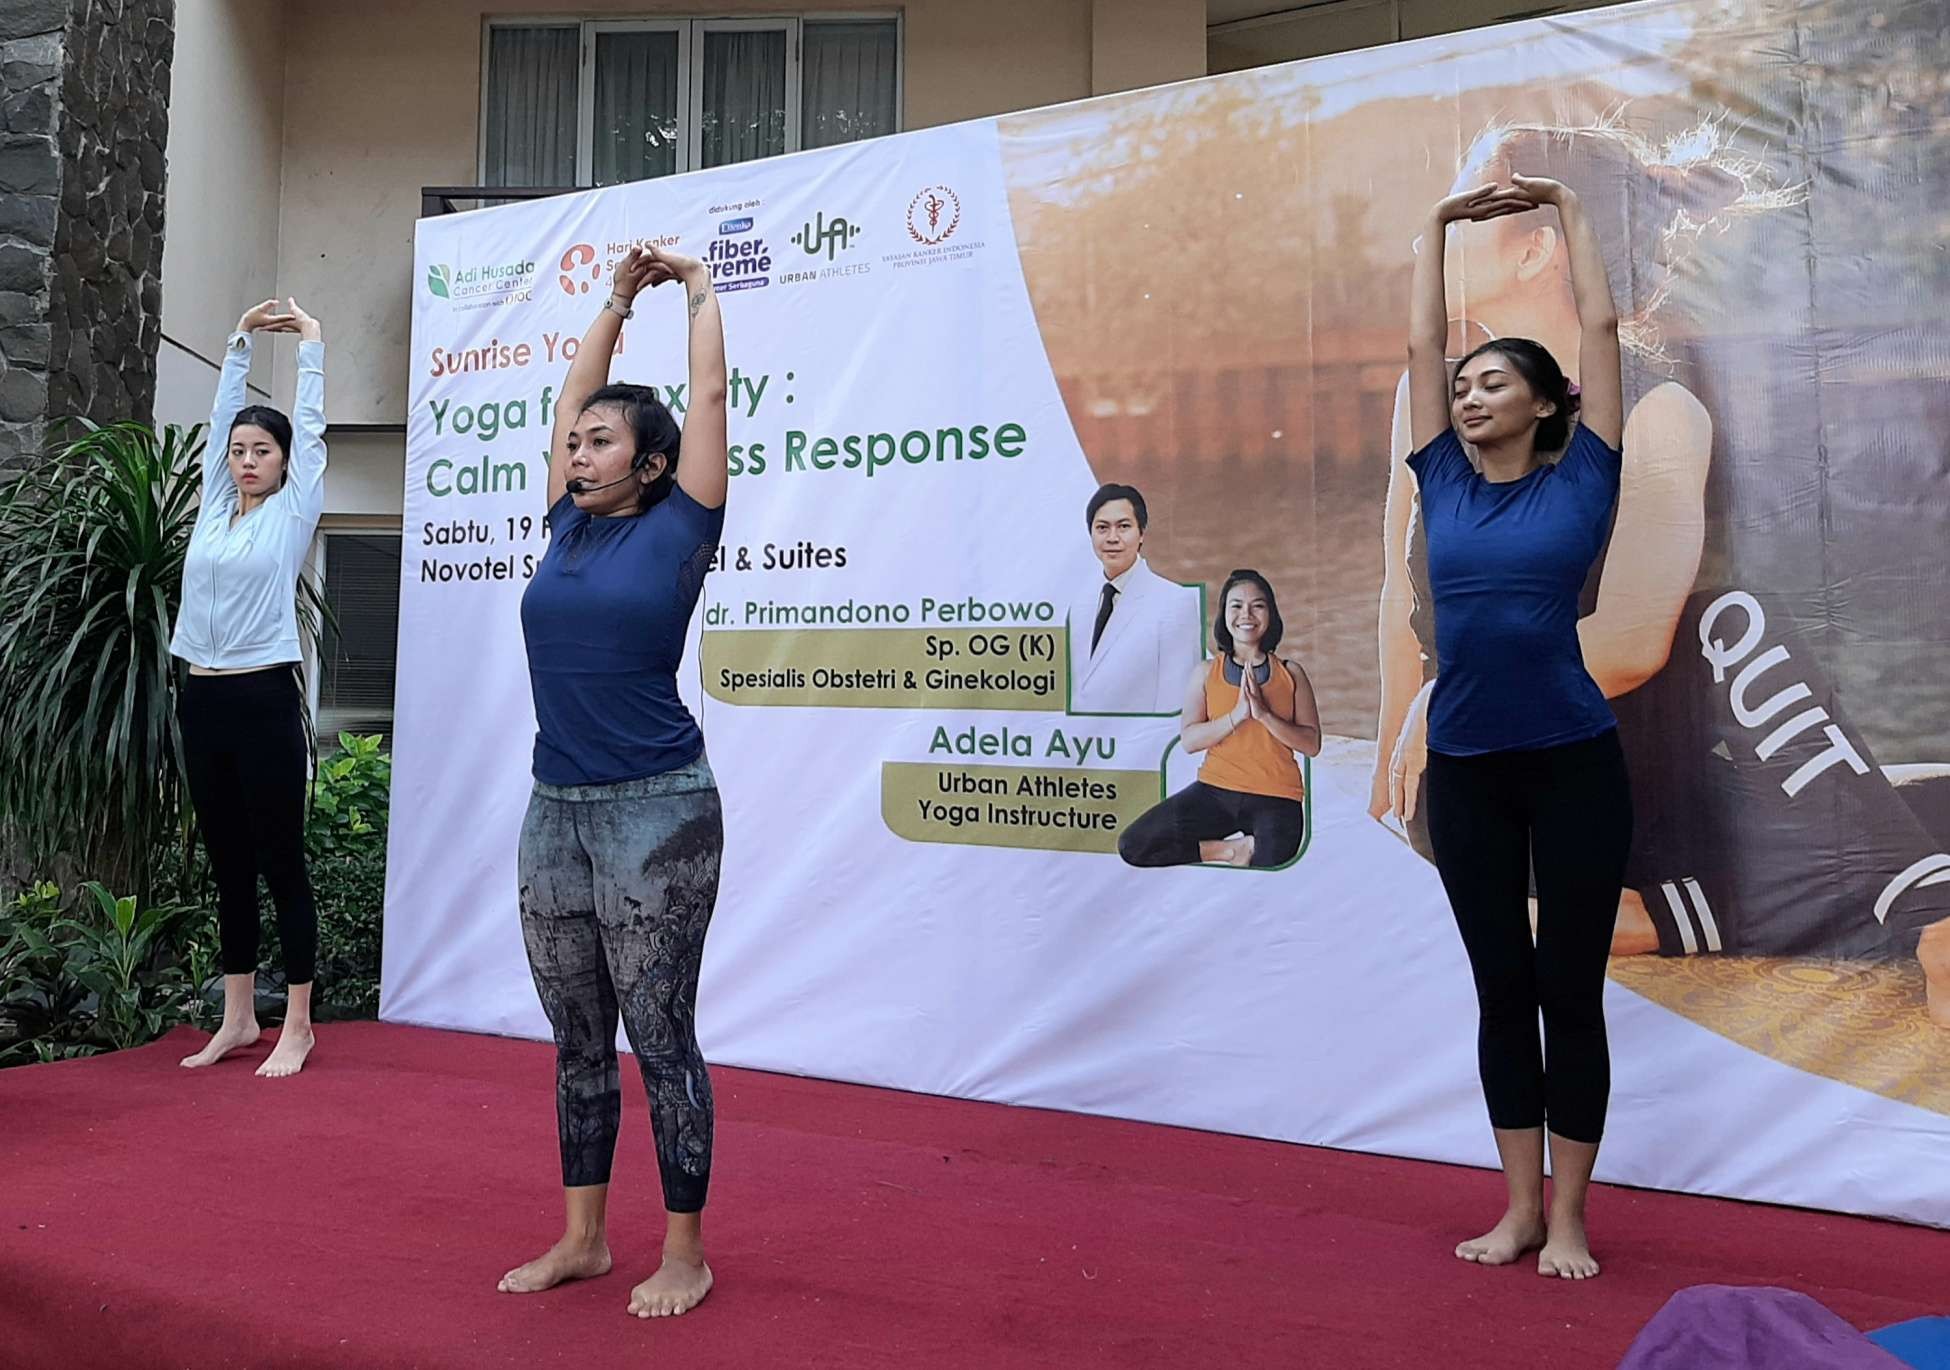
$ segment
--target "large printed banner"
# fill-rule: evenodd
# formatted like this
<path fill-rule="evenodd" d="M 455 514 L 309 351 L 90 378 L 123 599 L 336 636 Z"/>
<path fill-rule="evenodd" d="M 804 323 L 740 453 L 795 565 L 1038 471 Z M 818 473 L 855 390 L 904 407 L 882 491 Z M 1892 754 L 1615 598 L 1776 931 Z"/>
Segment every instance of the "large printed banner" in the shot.
<path fill-rule="evenodd" d="M 1421 803 L 1426 688 L 1438 673 L 1399 389 L 1415 226 L 1450 188 L 1525 171 L 1572 184 L 1596 218 L 1623 318 L 1628 397 L 1623 494 L 1580 626 L 1587 663 L 1616 709 L 1636 791 L 1637 835 L 1607 987 L 1615 1088 L 1601 1178 L 1950 1223 L 1950 253 L 1950 32 L 1940 4 L 1659 2 L 1268 69 L 682 177 L 421 222 L 417 247 L 384 1015 L 392 1020 L 546 1037 L 517 927 L 515 859 L 534 729 L 517 603 L 539 557 L 552 404 L 615 261 L 632 243 L 663 242 L 710 261 L 725 308 L 732 412 L 729 516 L 681 676 L 726 798 L 725 884 L 706 952 L 699 1026 L 714 1062 L 1444 1160 L 1494 1162 L 1477 1080 L 1472 980 L 1428 853 Z M 1310 681 L 1326 736 L 1318 757 L 1188 749 L 1177 714 L 1188 699 L 1233 700 L 1211 662 L 1236 569 L 1259 572 L 1283 629 L 1272 692 Z M 1555 218 L 1533 215 L 1460 228 L 1447 245 L 1455 348 L 1496 336 L 1535 336 L 1575 370 L 1577 327 Z M 685 410 L 684 309 L 674 290 L 642 296 L 612 366 Z M 1086 514 L 1101 483 L 1128 494 Z"/>

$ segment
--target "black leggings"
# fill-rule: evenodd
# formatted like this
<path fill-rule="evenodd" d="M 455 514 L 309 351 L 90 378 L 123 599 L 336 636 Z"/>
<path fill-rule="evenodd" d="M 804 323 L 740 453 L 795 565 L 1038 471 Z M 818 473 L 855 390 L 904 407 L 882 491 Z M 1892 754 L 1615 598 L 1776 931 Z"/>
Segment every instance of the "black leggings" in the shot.
<path fill-rule="evenodd" d="M 1234 791 L 1196 781 L 1141 815 L 1119 838 L 1119 853 L 1126 863 L 1144 868 L 1198 863 L 1200 842 L 1223 840 L 1238 832 L 1255 838 L 1250 866 L 1268 869 L 1285 865 L 1297 855 L 1305 832 L 1305 809 L 1301 801 Z"/>
<path fill-rule="evenodd" d="M 535 785 L 521 832 L 518 861 L 522 931 L 535 984 L 557 1044 L 557 1112 L 564 1187 L 608 1184 L 621 1115 L 620 1072 L 615 1043 L 619 1014 L 645 1084 L 667 1212 L 693 1213 L 706 1205 L 716 1115 L 709 1071 L 696 1039 L 695 1010 L 702 956 L 718 888 L 723 842 L 722 805 L 708 762 L 701 758 L 675 770 L 637 780 L 580 786 Z"/>
<path fill-rule="evenodd" d="M 288 665 L 234 675 L 187 675 L 178 701 L 190 796 L 218 887 L 222 968 L 226 975 L 255 974 L 259 948 L 258 877 L 262 874 L 276 906 L 287 984 L 308 985 L 315 975 L 317 920 L 304 854 L 305 796 L 310 759 L 303 700 L 295 670 Z"/>
<path fill-rule="evenodd" d="M 1479 1066 L 1492 1126 L 1503 1130 L 1544 1126 L 1568 1140 L 1595 1144 L 1601 1139 L 1609 1091 L 1609 1061 L 1603 1010 L 1606 965 L 1633 822 L 1624 758 L 1615 729 L 1596 738 L 1555 747 L 1458 757 L 1429 752 L 1426 774 L 1429 827 L 1436 862 L 1472 966 L 1479 1003 Z M 1534 863 L 1539 917 L 1534 944 L 1528 917 L 1528 876 Z M 1542 1052 L 1537 1031 L 1540 1010 L 1543 1022 Z"/>

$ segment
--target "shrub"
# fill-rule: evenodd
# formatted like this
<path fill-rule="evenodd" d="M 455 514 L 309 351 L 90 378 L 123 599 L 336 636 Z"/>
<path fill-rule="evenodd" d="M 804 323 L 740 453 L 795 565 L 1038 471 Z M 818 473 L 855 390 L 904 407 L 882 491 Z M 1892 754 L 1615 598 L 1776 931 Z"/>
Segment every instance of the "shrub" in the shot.
<path fill-rule="evenodd" d="M 132 422 L 100 427 L 77 419 L 80 436 L 46 458 L 44 466 L 0 485 L 0 709 L 0 829 L 32 872 L 74 867 L 148 901 L 154 889 L 152 861 L 179 827 L 186 804 L 175 702 L 181 676 L 169 648 L 180 600 L 183 563 L 197 515 L 204 441 L 200 427 L 162 430 Z M 315 642 L 323 604 L 310 578 L 299 578 L 300 633 Z"/>
<path fill-rule="evenodd" d="M 319 991 L 333 1016 L 371 1017 L 378 1009 L 391 758 L 380 750 L 381 738 L 340 734 L 340 751 L 320 764 L 307 826 L 307 853 L 320 921 Z"/>
<path fill-rule="evenodd" d="M 133 896 L 116 896 L 96 881 L 84 884 L 70 906 L 56 887 L 43 881 L 17 897 L 0 920 L 0 1065 L 74 1056 L 143 1044 L 175 1024 L 202 1019 L 196 978 L 215 965 L 215 944 L 196 936 L 197 913 L 177 905 L 143 905 Z"/>

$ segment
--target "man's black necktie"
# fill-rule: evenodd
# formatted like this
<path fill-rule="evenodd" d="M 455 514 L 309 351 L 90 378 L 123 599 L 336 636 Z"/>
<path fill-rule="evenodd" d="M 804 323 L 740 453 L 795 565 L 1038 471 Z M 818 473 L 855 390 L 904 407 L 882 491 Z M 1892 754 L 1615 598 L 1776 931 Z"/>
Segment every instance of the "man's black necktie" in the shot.
<path fill-rule="evenodd" d="M 1094 653 L 1113 610 L 1113 603 L 1118 591 L 1113 583 L 1106 581 L 1103 586 L 1100 608 L 1096 616 L 1091 642 L 1091 652 Z"/>

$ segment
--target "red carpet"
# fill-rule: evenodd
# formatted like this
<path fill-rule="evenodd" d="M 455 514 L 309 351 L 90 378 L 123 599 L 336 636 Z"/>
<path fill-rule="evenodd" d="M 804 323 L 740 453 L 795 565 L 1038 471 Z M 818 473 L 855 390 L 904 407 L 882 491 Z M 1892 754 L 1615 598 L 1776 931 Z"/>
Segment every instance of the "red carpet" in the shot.
<path fill-rule="evenodd" d="M 1478 1270 L 1448 1251 L 1498 1212 L 1500 1179 L 1484 1172 L 728 1070 L 717 1072 L 720 1149 L 707 1234 L 718 1290 L 684 1320 L 642 1323 L 623 1314 L 630 1286 L 653 1269 L 662 1216 L 640 1087 L 631 1077 L 610 1216 L 615 1273 L 537 1297 L 497 1294 L 495 1279 L 559 1234 L 550 1048 L 539 1044 L 368 1024 L 331 1024 L 304 1075 L 283 1083 L 253 1077 L 269 1041 L 204 1073 L 178 1070 L 193 1033 L 106 1058 L 0 1071 L 0 1364 L 9 1367 L 611 1367 L 902 1367 L 906 1370 L 995 1370 L 999 1367 L 1610 1367 L 1671 1291 L 1700 1282 L 1776 1284 L 1804 1290 L 1862 1329 L 1946 1309 L 1950 1235 L 1888 1223 L 1608 1188 L 1592 1198 L 1604 1276 L 1582 1286 L 1543 1281 L 1528 1267 Z"/>

